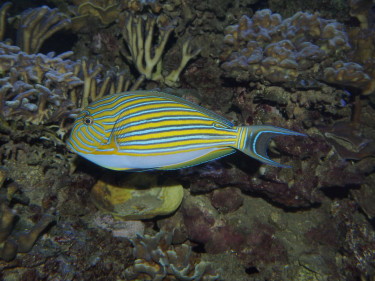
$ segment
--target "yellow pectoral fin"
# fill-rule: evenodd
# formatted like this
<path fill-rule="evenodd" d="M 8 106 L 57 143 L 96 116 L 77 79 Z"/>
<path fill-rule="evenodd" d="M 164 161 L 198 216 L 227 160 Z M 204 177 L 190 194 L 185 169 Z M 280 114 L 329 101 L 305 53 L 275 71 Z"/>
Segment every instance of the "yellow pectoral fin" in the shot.
<path fill-rule="evenodd" d="M 109 139 L 105 143 L 104 141 L 100 144 L 99 149 L 99 151 L 106 151 L 110 153 L 111 151 L 115 152 L 118 151 L 119 148 L 117 142 L 117 137 L 113 135 L 111 135 Z"/>

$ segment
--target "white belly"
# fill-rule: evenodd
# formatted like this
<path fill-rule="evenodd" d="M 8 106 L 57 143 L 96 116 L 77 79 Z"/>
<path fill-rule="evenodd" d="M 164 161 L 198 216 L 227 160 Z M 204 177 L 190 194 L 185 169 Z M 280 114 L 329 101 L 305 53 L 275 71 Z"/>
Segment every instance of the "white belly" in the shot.
<path fill-rule="evenodd" d="M 79 154 L 83 157 L 101 166 L 111 169 L 119 170 L 134 169 L 153 169 L 168 166 L 176 165 L 188 162 L 193 161 L 198 158 L 213 152 L 222 148 L 213 147 L 189 152 L 183 152 L 166 155 L 148 156 L 141 156 L 111 155 L 109 155 Z"/>

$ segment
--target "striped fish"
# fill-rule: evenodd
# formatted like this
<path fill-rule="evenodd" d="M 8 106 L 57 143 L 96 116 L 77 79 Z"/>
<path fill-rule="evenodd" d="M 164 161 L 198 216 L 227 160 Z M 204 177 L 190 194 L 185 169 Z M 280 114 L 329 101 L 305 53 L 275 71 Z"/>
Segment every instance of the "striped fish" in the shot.
<path fill-rule="evenodd" d="M 76 119 L 68 143 L 68 147 L 77 154 L 103 167 L 115 170 L 145 170 L 156 169 L 163 170 L 178 169 L 195 165 L 229 155 L 238 150 L 262 162 L 279 167 L 286 167 L 268 158 L 266 151 L 269 140 L 276 135 L 285 135 L 304 136 L 306 135 L 285 129 L 272 126 L 235 126 L 229 121 L 211 111 L 173 95 L 155 91 L 130 91 L 122 93 L 106 96 L 90 104 Z"/>

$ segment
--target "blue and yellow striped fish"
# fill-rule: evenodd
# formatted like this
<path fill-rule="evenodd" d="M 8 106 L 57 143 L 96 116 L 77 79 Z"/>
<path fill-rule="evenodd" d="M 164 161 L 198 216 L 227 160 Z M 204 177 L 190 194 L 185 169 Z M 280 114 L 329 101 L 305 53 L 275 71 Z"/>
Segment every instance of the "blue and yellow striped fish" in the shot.
<path fill-rule="evenodd" d="M 101 166 L 115 170 L 145 170 L 156 169 L 163 170 L 178 169 L 195 165 L 229 155 L 238 150 L 262 162 L 279 167 L 287 167 L 269 159 L 266 152 L 269 140 L 276 135 L 287 135 L 304 136 L 306 135 L 285 129 L 272 126 L 242 126 L 236 127 L 229 121 L 211 111 L 173 95 L 155 91 L 130 91 L 104 97 L 92 103 L 84 110 L 80 114 L 75 121 L 68 144 L 72 151 L 89 160 Z"/>

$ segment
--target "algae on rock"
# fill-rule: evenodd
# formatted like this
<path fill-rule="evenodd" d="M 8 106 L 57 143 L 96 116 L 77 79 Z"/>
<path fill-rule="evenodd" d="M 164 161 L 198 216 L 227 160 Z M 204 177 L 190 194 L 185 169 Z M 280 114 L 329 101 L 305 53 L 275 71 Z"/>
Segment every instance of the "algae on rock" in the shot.
<path fill-rule="evenodd" d="M 123 219 L 131 220 L 136 219 L 147 219 L 162 215 L 167 215 L 175 211 L 179 206 L 183 197 L 183 187 L 179 184 L 166 179 L 159 182 L 157 175 L 143 174 L 131 174 L 117 182 L 106 179 L 99 180 L 93 188 L 91 194 L 94 203 L 99 209 L 113 214 Z"/>

